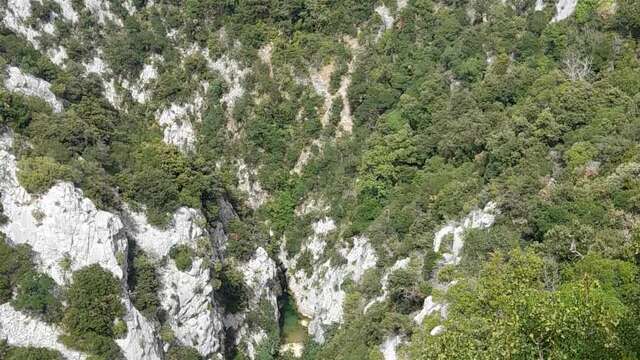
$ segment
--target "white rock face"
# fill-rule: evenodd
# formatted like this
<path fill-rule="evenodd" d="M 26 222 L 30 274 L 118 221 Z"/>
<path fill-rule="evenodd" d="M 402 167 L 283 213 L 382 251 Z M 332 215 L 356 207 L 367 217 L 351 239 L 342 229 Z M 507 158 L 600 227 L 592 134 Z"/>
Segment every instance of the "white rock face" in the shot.
<path fill-rule="evenodd" d="M 151 96 L 150 92 L 145 89 L 145 86 L 151 82 L 152 80 L 156 79 L 158 75 L 157 70 L 154 65 L 150 64 L 145 64 L 142 70 L 137 83 L 133 84 L 129 87 L 133 98 L 139 103 L 144 103 L 149 100 Z"/>
<path fill-rule="evenodd" d="M 85 5 L 94 16 L 97 17 L 98 21 L 101 25 L 105 25 L 107 20 L 112 22 L 120 26 L 123 26 L 122 20 L 117 17 L 110 9 L 110 5 L 108 1 L 104 0 L 84 0 Z"/>
<path fill-rule="evenodd" d="M 400 335 L 388 336 L 380 347 L 380 350 L 383 356 L 384 360 L 397 360 L 397 347 L 403 342 L 403 338 Z"/>
<path fill-rule="evenodd" d="M 1 229 L 14 244 L 29 244 L 36 253 L 40 269 L 62 285 L 66 272 L 61 267 L 60 262 L 66 258 L 71 260 L 71 270 L 76 270 L 91 264 L 98 264 L 110 271 L 118 278 L 123 278 L 123 269 L 117 258 L 117 254 L 126 254 L 126 241 L 120 232 L 124 226 L 118 217 L 110 213 L 97 210 L 93 203 L 71 184 L 62 182 L 56 185 L 39 198 L 32 197 L 19 185 L 16 175 L 17 164 L 14 156 L 9 153 L 12 140 L 10 134 L 5 134 L 0 137 L 0 188 L 5 215 L 10 219 Z"/>
<path fill-rule="evenodd" d="M 429 295 L 424 301 L 423 307 L 419 313 L 414 317 L 414 321 L 419 324 L 423 323 L 424 318 L 432 314 L 439 312 L 444 319 L 446 316 L 446 308 L 445 304 L 438 303 L 434 302 L 433 297 Z"/>
<path fill-rule="evenodd" d="M 265 330 L 260 328 L 253 324 L 251 328 L 247 322 L 248 312 L 254 311 L 258 311 L 262 300 L 268 301 L 273 311 L 272 321 L 277 324 L 279 317 L 277 298 L 280 294 L 281 289 L 279 287 L 276 263 L 270 258 L 264 248 L 259 247 L 252 258 L 248 262 L 241 264 L 237 267 L 243 275 L 243 278 L 250 296 L 247 310 L 242 313 L 233 315 L 228 315 L 225 321 L 228 327 L 236 329 L 236 346 L 242 343 L 246 346 L 247 352 L 247 356 L 251 359 L 255 359 L 257 346 L 268 337 Z"/>
<path fill-rule="evenodd" d="M 66 360 L 82 360 L 87 359 L 85 355 L 67 348 L 56 340 L 62 333 L 58 327 L 30 317 L 16 310 L 8 303 L 0 305 L 0 339 L 6 339 L 8 343 L 13 346 L 26 347 L 37 347 L 46 348 L 59 351 Z"/>
<path fill-rule="evenodd" d="M 63 109 L 63 105 L 50 90 L 51 84 L 46 81 L 24 73 L 18 67 L 9 66 L 7 70 L 7 77 L 5 81 L 5 85 L 8 90 L 17 92 L 29 96 L 37 97 L 41 99 L 51 106 L 54 112 L 61 112 Z"/>
<path fill-rule="evenodd" d="M 166 109 L 157 112 L 156 117 L 160 126 L 164 127 L 164 139 L 165 143 L 174 145 L 183 151 L 192 151 L 195 145 L 195 131 L 189 118 L 190 116 L 197 117 L 203 105 L 204 100 L 201 96 L 197 96 L 192 103 L 182 104 L 172 104 Z"/>
<path fill-rule="evenodd" d="M 141 315 L 138 310 L 134 308 L 130 301 L 126 298 L 125 305 L 128 314 L 124 317 L 128 329 L 127 336 L 123 339 L 115 339 L 116 343 L 120 346 L 126 359 L 162 360 L 162 352 L 153 324 Z"/>
<path fill-rule="evenodd" d="M 299 217 L 313 213 L 326 213 L 330 210 L 330 206 L 326 204 L 326 202 L 321 198 L 318 199 L 314 198 L 309 198 L 300 205 L 295 209 L 295 215 Z"/>
<path fill-rule="evenodd" d="M 242 83 L 249 69 L 242 69 L 237 61 L 229 58 L 225 55 L 215 61 L 209 61 L 209 67 L 215 71 L 219 72 L 229 87 L 229 91 L 221 98 L 222 102 L 226 103 L 228 111 L 231 111 L 237 99 L 238 99 L 244 94 L 244 90 Z"/>
<path fill-rule="evenodd" d="M 62 260 L 69 260 L 70 270 L 74 271 L 88 265 L 97 264 L 113 273 L 119 279 L 123 278 L 125 264 L 121 263 L 127 252 L 127 243 L 120 218 L 113 214 L 96 209 L 93 203 L 71 184 L 60 182 L 40 197 L 31 196 L 19 185 L 16 175 L 16 159 L 10 152 L 12 138 L 8 132 L 0 136 L 0 190 L 5 214 L 10 221 L 0 229 L 6 233 L 11 242 L 19 244 L 25 243 L 30 245 L 35 253 L 35 259 L 41 271 L 48 274 L 59 284 L 63 285 L 70 275 L 61 265 Z M 0 336 L 4 328 L 10 343 L 18 345 L 28 345 L 52 348 L 60 351 L 69 359 L 84 359 L 84 357 L 68 351 L 57 343 L 58 329 L 16 313 L 0 313 Z M 127 313 L 124 318 L 128 327 L 128 332 L 125 338 L 116 341 L 127 359 L 161 360 L 162 356 L 158 344 L 153 324 L 144 318 L 130 303 L 126 295 L 123 299 Z"/>
<path fill-rule="evenodd" d="M 192 268 L 187 272 L 182 272 L 175 266 L 175 262 L 167 257 L 166 262 L 158 271 L 161 283 L 160 298 L 162 308 L 168 312 L 168 322 L 180 342 L 188 346 L 194 346 L 204 357 L 221 351 L 224 337 L 222 316 L 218 305 L 213 298 L 213 291 L 210 270 L 204 266 L 204 259 L 194 258 Z M 129 211 L 134 224 L 132 234 L 138 246 L 147 253 L 159 259 L 167 256 L 171 248 L 175 245 L 183 244 L 195 249 L 200 238 L 207 235 L 206 231 L 201 226 L 203 219 L 201 214 L 197 210 L 186 208 L 180 208 L 173 216 L 172 221 L 166 229 L 160 229 L 149 225 L 145 215 Z"/>
<path fill-rule="evenodd" d="M 272 289 L 277 281 L 277 267 L 274 261 L 268 255 L 264 248 L 259 247 L 252 259 L 240 267 L 240 271 L 242 272 L 246 286 L 251 289 L 249 292 L 252 296 L 250 300 L 252 306 L 256 306 L 261 299 L 268 299 L 274 310 L 274 318 L 277 322 L 279 316 L 277 300 L 277 294 Z"/>
<path fill-rule="evenodd" d="M 279 352 L 282 354 L 286 353 L 290 353 L 293 357 L 298 358 L 302 357 L 304 349 L 304 344 L 300 343 L 286 343 L 288 344 L 284 344 L 280 347 Z"/>
<path fill-rule="evenodd" d="M 68 57 L 65 47 L 60 46 L 57 48 L 52 48 L 46 51 L 47 55 L 51 60 L 53 63 L 64 68 L 64 63 Z"/>
<path fill-rule="evenodd" d="M 443 258 L 437 265 L 438 268 L 448 265 L 457 265 L 461 259 L 460 254 L 464 244 L 464 234 L 467 229 L 485 229 L 493 225 L 495 217 L 498 213 L 497 204 L 494 202 L 489 202 L 483 209 L 473 210 L 462 220 L 458 222 L 451 222 L 442 227 L 435 235 L 433 244 L 433 248 L 436 253 L 439 252 L 444 238 L 449 235 L 453 235 L 453 243 L 449 252 L 442 254 Z M 435 301 L 432 296 L 428 296 L 424 301 L 423 307 L 419 313 L 414 316 L 414 321 L 419 324 L 423 323 L 424 318 L 435 313 L 440 313 L 441 318 L 446 318 L 447 314 L 447 304 Z M 448 284 L 434 284 L 446 291 L 448 287 L 456 284 L 455 280 Z M 432 329 L 432 334 L 444 332 L 444 327 L 436 328 Z"/>
<path fill-rule="evenodd" d="M 189 245 L 193 247 L 198 239 L 206 235 L 205 231 L 199 226 L 204 220 L 202 214 L 198 211 L 194 209 L 183 207 L 176 211 L 169 226 L 165 229 L 159 229 L 149 224 L 145 214 L 129 211 L 130 214 L 135 223 L 135 233 L 136 244 L 147 253 L 159 259 L 167 255 L 173 246 L 183 244 Z"/>
<path fill-rule="evenodd" d="M 436 336 L 442 334 L 445 330 L 444 326 L 442 325 L 437 325 L 430 331 L 430 335 L 432 336 Z"/>
<path fill-rule="evenodd" d="M 335 223 L 333 219 L 326 217 L 312 224 L 313 231 L 313 235 L 310 237 L 310 241 L 306 244 L 305 248 L 309 250 L 313 257 L 314 261 L 317 261 L 323 254 L 326 246 L 326 242 L 324 239 L 325 236 L 336 229 Z"/>
<path fill-rule="evenodd" d="M 346 264 L 333 267 L 330 260 L 320 264 L 313 265 L 313 274 L 308 274 L 302 269 L 296 270 L 294 274 L 288 273 L 289 289 L 295 300 L 301 314 L 311 319 L 308 328 L 309 334 L 313 336 L 315 341 L 320 343 L 324 343 L 324 328 L 329 325 L 342 322 L 343 316 L 343 304 L 346 293 L 340 288 L 345 280 L 349 279 L 358 282 L 367 269 L 374 267 L 377 261 L 377 257 L 374 250 L 369 243 L 367 237 L 355 237 L 351 248 L 343 248 L 338 251 L 346 260 Z M 292 259 L 287 259 L 286 252 L 283 246 L 280 256 L 281 260 L 287 269 L 294 269 L 299 258 L 299 254 Z"/>
<path fill-rule="evenodd" d="M 451 251 L 443 254 L 445 264 L 451 264 L 455 265 L 459 263 L 460 259 L 460 253 L 464 244 L 463 239 L 464 232 L 469 229 L 482 229 L 490 227 L 494 223 L 495 219 L 496 203 L 490 202 L 481 210 L 474 210 L 460 222 L 450 222 L 438 231 L 435 235 L 433 246 L 435 252 L 439 252 L 442 241 L 447 235 L 453 235 L 453 243 Z"/>
<path fill-rule="evenodd" d="M 322 150 L 324 144 L 318 139 L 314 139 L 310 146 L 304 147 L 294 167 L 291 171 L 292 174 L 296 174 L 300 175 L 304 167 L 309 161 L 313 153 L 312 152 L 313 149 L 317 149 L 318 152 Z"/>
<path fill-rule="evenodd" d="M 267 192 L 263 190 L 259 182 L 256 178 L 257 172 L 255 169 L 250 169 L 242 158 L 237 163 L 237 169 L 238 189 L 248 195 L 247 204 L 249 207 L 255 210 L 264 204 L 267 200 L 268 196 Z"/>
<path fill-rule="evenodd" d="M 375 10 L 382 20 L 384 25 L 384 29 L 388 29 L 392 27 L 394 23 L 394 18 L 391 14 L 390 10 L 385 5 L 381 5 L 377 7 L 376 6 Z"/>
<path fill-rule="evenodd" d="M 363 310 L 365 314 L 371 306 L 377 303 L 385 301 L 388 295 L 388 286 L 389 276 L 395 272 L 395 271 L 400 269 L 404 269 L 408 267 L 410 262 L 410 258 L 405 258 L 396 261 L 392 267 L 388 269 L 388 271 L 382 276 L 381 282 L 382 294 L 369 302 Z"/>
<path fill-rule="evenodd" d="M 25 24 L 31 15 L 31 2 L 23 0 L 7 0 L 7 5 L 3 15 L 3 23 L 6 27 L 23 36 L 35 47 L 39 48 L 39 43 L 36 38 L 39 36 L 39 32 Z"/>
<path fill-rule="evenodd" d="M 556 4 L 556 8 L 557 12 L 551 22 L 555 22 L 563 20 L 569 17 L 574 13 L 578 0 L 559 0 Z"/>
<path fill-rule="evenodd" d="M 223 329 L 223 322 L 217 305 L 213 299 L 213 289 L 210 283 L 210 276 L 209 269 L 203 266 L 203 259 L 194 259 L 191 270 L 187 272 L 183 272 L 177 269 L 175 262 L 171 259 L 167 259 L 167 266 L 160 268 L 159 273 L 162 286 L 160 293 L 161 306 L 168 312 L 168 321 L 177 339 L 185 345 L 194 347 L 204 356 L 218 353 L 222 349 Z"/>
<path fill-rule="evenodd" d="M 93 73 L 97 74 L 101 76 L 107 72 L 108 71 L 108 67 L 100 57 L 94 57 L 91 62 L 83 64 L 85 68 L 87 73 Z"/>
<path fill-rule="evenodd" d="M 536 0 L 535 7 L 535 11 L 541 11 L 543 10 L 545 5 L 543 0 Z"/>
<path fill-rule="evenodd" d="M 192 44 L 189 48 L 181 49 L 182 56 L 189 56 L 195 54 L 199 54 L 205 58 L 210 69 L 219 73 L 227 84 L 229 91 L 222 96 L 221 102 L 226 104 L 228 113 L 232 111 L 235 103 L 245 92 L 243 85 L 244 78 L 249 73 L 249 69 L 242 69 L 239 62 L 225 55 L 222 56 L 214 61 L 211 57 L 208 49 L 204 49 L 196 44 Z M 171 38 L 176 35 L 172 32 L 166 36 Z M 262 56 L 265 56 L 266 49 L 262 51 Z M 266 55 L 270 55 L 270 51 Z"/>
<path fill-rule="evenodd" d="M 59 5 L 62 11 L 62 15 L 65 19 L 70 21 L 74 23 L 78 21 L 78 15 L 75 11 L 72 6 L 71 0 L 52 0 L 55 2 Z"/>

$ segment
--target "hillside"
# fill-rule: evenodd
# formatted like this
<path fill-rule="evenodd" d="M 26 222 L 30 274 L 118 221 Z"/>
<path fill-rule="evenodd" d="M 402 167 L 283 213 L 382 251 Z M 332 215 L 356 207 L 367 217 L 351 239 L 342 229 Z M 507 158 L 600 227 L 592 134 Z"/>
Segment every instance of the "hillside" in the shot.
<path fill-rule="evenodd" d="M 436 359 L 640 359 L 640 9 L 635 0 L 335 0 L 0 0 L 0 359 L 165 360 L 230 359 L 413 360 Z"/>

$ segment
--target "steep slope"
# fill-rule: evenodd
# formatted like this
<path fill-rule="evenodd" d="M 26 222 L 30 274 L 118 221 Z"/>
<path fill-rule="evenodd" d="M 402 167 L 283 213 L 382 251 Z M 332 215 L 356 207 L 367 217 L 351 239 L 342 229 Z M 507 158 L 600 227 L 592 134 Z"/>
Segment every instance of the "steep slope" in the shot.
<path fill-rule="evenodd" d="M 323 2 L 274 0 L 261 2 L 62 0 L 0 0 L 0 197 L 0 229 L 13 249 L 28 244 L 34 272 L 48 275 L 55 283 L 47 293 L 61 303 L 61 313 L 52 319 L 16 304 L 26 287 L 8 280 L 9 296 L 1 306 L 0 337 L 10 346 L 58 350 L 64 358 L 205 359 L 372 359 L 435 358 L 464 343 L 469 358 L 504 356 L 484 310 L 468 298 L 475 286 L 493 296 L 486 283 L 501 265 L 507 274 L 519 271 L 517 247 L 534 253 L 521 261 L 542 267 L 530 289 L 508 289 L 522 296 L 539 291 L 559 304 L 576 294 L 565 289 L 576 285 L 590 256 L 600 257 L 617 277 L 635 280 L 635 271 L 607 263 L 613 259 L 635 266 L 637 259 L 637 208 L 638 76 L 637 35 L 640 28 L 634 1 L 462 1 L 397 0 Z M 65 299 L 78 274 L 96 264 L 118 283 L 117 304 L 105 326 L 86 324 L 87 337 L 78 335 L 75 310 Z M 591 351 L 604 357 L 633 356 L 638 351 L 631 341 L 633 324 L 613 321 L 603 347 Z M 540 330 L 540 338 L 518 341 L 518 354 L 527 357 L 535 347 L 546 358 L 589 353 L 561 347 L 554 335 Z M 284 327 L 289 298 L 299 316 L 295 320 L 309 335 L 288 344 Z M 614 285 L 598 287 L 619 306 L 619 314 L 637 310 L 633 297 Z M 467 331 L 464 313 L 478 322 L 481 332 Z M 586 347 L 583 335 L 575 335 L 576 347 Z M 619 320 L 615 308 L 606 315 Z M 487 343 L 487 349 L 467 345 Z"/>

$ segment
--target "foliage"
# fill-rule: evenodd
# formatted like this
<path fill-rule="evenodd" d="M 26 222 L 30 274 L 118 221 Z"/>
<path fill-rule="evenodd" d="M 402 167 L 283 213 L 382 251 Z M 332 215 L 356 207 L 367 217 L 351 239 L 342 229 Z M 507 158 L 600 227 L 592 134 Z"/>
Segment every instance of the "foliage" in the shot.
<path fill-rule="evenodd" d="M 623 340 L 629 336 L 625 320 L 633 311 L 618 292 L 622 290 L 634 293 L 640 289 L 635 281 L 635 265 L 629 264 L 609 270 L 609 274 L 627 279 L 621 282 L 601 282 L 584 270 L 592 265 L 580 262 L 572 273 L 578 276 L 571 276 L 558 288 L 547 288 L 545 282 L 545 264 L 541 258 L 533 253 L 514 250 L 507 255 L 497 254 L 489 261 L 475 280 L 467 280 L 450 290 L 452 305 L 447 319 L 444 324 L 447 330 L 443 334 L 433 337 L 428 335 L 430 328 L 415 336 L 409 351 L 412 358 L 423 359 L 447 357 L 488 359 L 503 356 L 522 358 L 530 358 L 542 356 L 546 358 L 577 358 L 592 359 L 623 358 L 636 352 L 635 345 Z M 583 261 L 590 263 L 608 261 L 590 258 Z"/>
<path fill-rule="evenodd" d="M 132 301 L 135 307 L 147 317 L 151 317 L 155 316 L 160 304 L 158 293 L 160 286 L 158 275 L 156 271 L 156 264 L 144 253 L 141 250 L 137 249 L 129 253 L 134 257 L 129 259 L 129 265 L 128 284 L 132 294 Z"/>
<path fill-rule="evenodd" d="M 185 244 L 173 246 L 169 253 L 170 258 L 174 260 L 177 268 L 181 271 L 187 272 L 191 270 L 192 267 L 193 257 L 195 255 L 193 249 Z"/>
<path fill-rule="evenodd" d="M 65 165 L 58 163 L 53 159 L 49 157 L 30 157 L 21 159 L 18 163 L 19 170 L 18 173 L 18 178 L 22 186 L 30 193 L 41 193 L 47 190 L 60 180 L 71 180 L 74 176 L 71 168 Z"/>
<path fill-rule="evenodd" d="M 190 347 L 184 346 L 174 346 L 169 349 L 167 355 L 167 359 L 172 360 L 199 360 L 203 359 L 196 349 Z"/>
<path fill-rule="evenodd" d="M 63 360 L 62 355 L 58 351 L 49 349 L 32 347 L 16 347 L 7 345 L 5 340 L 0 340 L 0 358 L 7 360 Z"/>
<path fill-rule="evenodd" d="M 246 307 L 249 295 L 245 284 L 243 274 L 233 266 L 227 264 L 220 268 L 220 272 L 216 275 L 220 281 L 220 285 L 218 292 L 222 304 L 227 312 L 232 313 L 237 313 Z"/>
<path fill-rule="evenodd" d="M 22 276 L 17 285 L 17 289 L 16 294 L 12 302 L 13 307 L 18 310 L 34 314 L 38 316 L 42 316 L 45 321 L 52 322 L 58 322 L 62 316 L 62 305 L 60 301 L 56 296 L 56 285 L 53 279 L 47 275 L 38 273 L 31 271 Z"/>
<path fill-rule="evenodd" d="M 66 334 L 61 338 L 66 345 L 79 350 L 100 356 L 106 359 L 119 359 L 120 350 L 113 340 L 115 334 L 115 320 L 124 315 L 124 309 L 121 300 L 121 289 L 120 284 L 112 274 L 98 265 L 91 265 L 74 272 L 71 285 L 67 291 L 67 306 L 62 324 Z"/>
<path fill-rule="evenodd" d="M 33 266 L 31 259 L 31 251 L 30 247 L 26 245 L 10 246 L 7 242 L 4 234 L 0 232 L 0 303 L 4 303 L 11 300 L 14 290 L 25 274 L 32 270 Z"/>

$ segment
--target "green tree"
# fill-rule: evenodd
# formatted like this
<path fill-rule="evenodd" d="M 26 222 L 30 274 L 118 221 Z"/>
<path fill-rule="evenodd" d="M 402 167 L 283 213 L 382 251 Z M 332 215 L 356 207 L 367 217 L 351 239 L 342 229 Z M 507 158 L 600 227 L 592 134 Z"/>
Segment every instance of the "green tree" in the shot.
<path fill-rule="evenodd" d="M 121 286 L 117 279 L 109 272 L 98 265 L 91 265 L 74 272 L 71 285 L 67 291 L 67 306 L 62 323 L 66 334 L 61 338 L 65 344 L 73 348 L 100 356 L 106 359 L 116 359 L 120 357 L 120 350 L 113 340 L 115 320 L 124 315 L 124 308 L 121 301 Z"/>
<path fill-rule="evenodd" d="M 628 328 L 622 323 L 632 312 L 617 293 L 618 289 L 625 289 L 625 283 L 617 283 L 614 289 L 585 273 L 569 279 L 558 288 L 549 290 L 545 281 L 545 264 L 542 259 L 533 253 L 514 250 L 507 255 L 497 254 L 487 264 L 476 279 L 467 280 L 450 290 L 451 304 L 448 318 L 444 322 L 445 332 L 436 336 L 429 336 L 430 327 L 415 337 L 409 351 L 413 359 L 437 359 L 454 357 L 459 359 L 530 358 L 541 358 L 619 359 L 631 356 L 634 350 L 622 341 Z M 615 267 L 608 272 L 618 273 L 621 269 Z M 620 276 L 629 277 L 626 269 Z"/>

